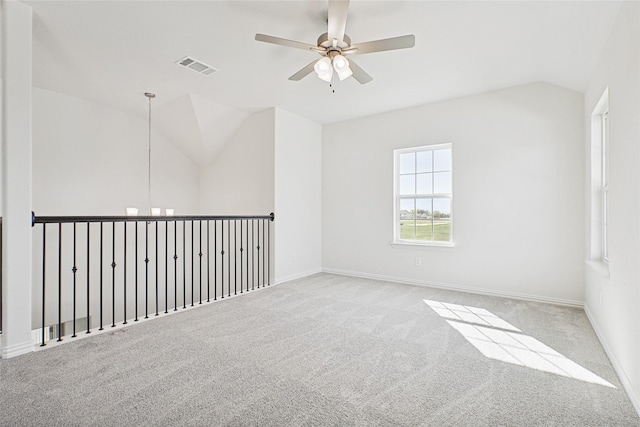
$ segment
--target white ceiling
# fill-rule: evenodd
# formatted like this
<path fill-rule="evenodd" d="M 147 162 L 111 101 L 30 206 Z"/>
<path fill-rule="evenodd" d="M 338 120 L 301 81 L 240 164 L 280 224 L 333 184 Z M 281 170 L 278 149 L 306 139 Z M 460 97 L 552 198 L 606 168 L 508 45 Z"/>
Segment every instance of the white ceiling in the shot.
<path fill-rule="evenodd" d="M 190 157 L 211 156 L 225 143 L 221 134 L 238 125 L 248 113 L 274 105 L 323 124 L 530 82 L 544 81 L 578 91 L 584 91 L 620 7 L 620 2 L 514 1 L 351 1 L 346 31 L 354 43 L 408 34 L 416 34 L 416 48 L 362 55 L 353 57 L 375 80 L 363 86 L 351 79 L 335 83 L 335 93 L 313 74 L 296 83 L 287 78 L 314 59 L 318 54 L 254 41 L 257 32 L 314 44 L 318 36 L 326 30 L 327 1 L 45 1 L 24 1 L 34 8 L 34 86 L 93 100 L 146 115 L 147 101 L 143 92 L 156 92 L 154 103 L 167 134 L 176 136 L 191 132 L 192 147 L 182 146 Z M 174 64 L 186 54 L 221 70 L 207 77 Z M 233 123 L 227 130 L 216 132 L 226 123 Z"/>

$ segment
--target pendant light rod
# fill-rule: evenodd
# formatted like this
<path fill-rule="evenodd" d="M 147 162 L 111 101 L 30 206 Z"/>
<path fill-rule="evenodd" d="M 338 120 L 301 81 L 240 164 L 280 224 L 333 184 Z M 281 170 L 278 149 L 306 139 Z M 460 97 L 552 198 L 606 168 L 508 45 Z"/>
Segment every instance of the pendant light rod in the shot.
<path fill-rule="evenodd" d="M 148 92 L 144 94 L 148 99 L 148 210 L 150 216 L 151 214 L 151 99 L 155 98 L 156 94 Z"/>

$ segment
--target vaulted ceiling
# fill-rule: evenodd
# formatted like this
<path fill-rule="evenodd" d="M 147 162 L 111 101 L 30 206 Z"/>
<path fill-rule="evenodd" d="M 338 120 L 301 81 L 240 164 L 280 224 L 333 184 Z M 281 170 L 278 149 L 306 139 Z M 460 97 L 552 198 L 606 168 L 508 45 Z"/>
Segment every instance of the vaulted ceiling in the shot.
<path fill-rule="evenodd" d="M 359 65 L 375 78 L 364 86 L 351 78 L 334 85 L 335 93 L 312 73 L 299 82 L 288 81 L 288 77 L 319 56 L 314 53 L 254 41 L 257 32 L 314 44 L 319 35 L 326 31 L 327 1 L 114 1 L 24 1 L 34 8 L 34 86 L 93 100 L 146 115 L 147 100 L 142 93 L 156 92 L 154 103 L 163 131 L 179 144 L 190 157 L 200 161 L 211 158 L 249 113 L 274 105 L 323 124 L 535 81 L 544 81 L 578 91 L 585 88 L 621 5 L 618 1 L 546 1 L 351 1 L 346 31 L 354 43 L 415 33 L 415 48 L 355 56 Z M 181 67 L 175 62 L 188 55 L 220 70 L 208 76 Z"/>

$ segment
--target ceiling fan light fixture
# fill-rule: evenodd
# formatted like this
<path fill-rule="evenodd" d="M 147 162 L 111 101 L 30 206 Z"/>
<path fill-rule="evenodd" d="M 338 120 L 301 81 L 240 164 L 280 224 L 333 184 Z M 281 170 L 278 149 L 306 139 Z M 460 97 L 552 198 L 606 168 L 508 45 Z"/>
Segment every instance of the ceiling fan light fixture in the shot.
<path fill-rule="evenodd" d="M 349 69 L 349 62 L 346 57 L 340 54 L 333 56 L 333 66 L 335 70 L 339 73 L 347 69 Z"/>
<path fill-rule="evenodd" d="M 347 78 L 353 74 L 352 70 L 350 69 L 349 62 L 345 56 L 339 54 L 332 57 L 332 63 L 333 67 L 337 73 L 340 80 L 341 81 Z"/>
<path fill-rule="evenodd" d="M 330 58 L 325 56 L 316 62 L 314 66 L 314 70 L 320 79 L 330 83 L 332 76 L 333 72 L 331 60 Z"/>
<path fill-rule="evenodd" d="M 330 71 L 331 67 L 331 59 L 325 56 L 317 61 L 314 66 L 314 69 L 317 74 L 326 73 Z"/>

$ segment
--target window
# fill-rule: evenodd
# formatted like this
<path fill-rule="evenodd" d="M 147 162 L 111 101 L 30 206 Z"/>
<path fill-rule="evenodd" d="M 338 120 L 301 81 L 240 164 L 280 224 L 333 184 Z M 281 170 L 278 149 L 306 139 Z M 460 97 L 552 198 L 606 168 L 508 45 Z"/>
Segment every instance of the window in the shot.
<path fill-rule="evenodd" d="M 609 92 L 607 88 L 597 103 L 591 117 L 591 156 L 590 160 L 591 204 L 590 260 L 595 262 L 594 267 L 608 276 L 609 247 L 608 242 L 610 219 L 609 206 L 610 202 L 609 181 L 609 159 L 610 145 L 609 130 L 610 126 L 609 105 Z"/>
<path fill-rule="evenodd" d="M 452 147 L 450 143 L 406 149 L 394 150 L 394 241 L 399 243 L 432 244 L 446 245 L 452 243 Z"/>
<path fill-rule="evenodd" d="M 609 187 L 609 169 L 608 165 L 609 155 L 608 151 L 609 149 L 609 113 L 608 108 L 601 114 L 601 122 L 602 134 L 601 138 L 602 142 L 601 165 L 602 171 L 601 188 L 602 229 L 602 249 L 601 247 L 603 261 L 608 262 L 608 215 Z"/>

